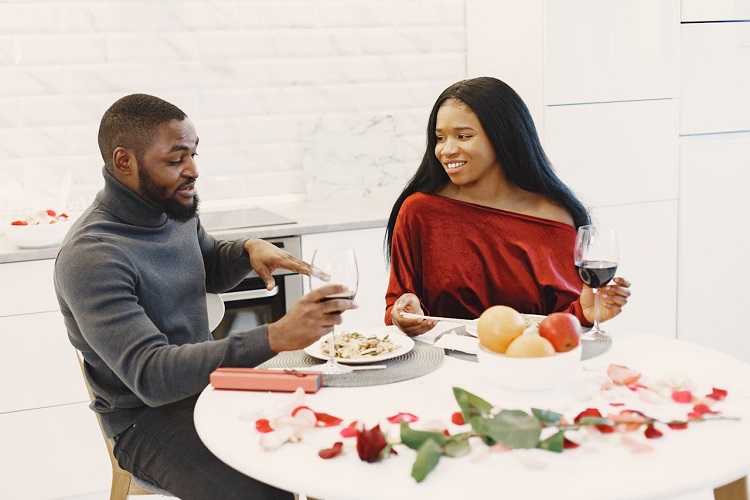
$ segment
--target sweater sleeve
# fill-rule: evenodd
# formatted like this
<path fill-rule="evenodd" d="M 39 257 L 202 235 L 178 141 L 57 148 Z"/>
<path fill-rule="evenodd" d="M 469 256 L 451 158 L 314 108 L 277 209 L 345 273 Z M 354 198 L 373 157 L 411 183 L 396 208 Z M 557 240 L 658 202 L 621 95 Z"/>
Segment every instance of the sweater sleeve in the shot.
<path fill-rule="evenodd" d="M 82 237 L 71 247 L 63 248 L 58 256 L 55 269 L 55 284 L 61 308 L 72 343 L 83 352 L 91 369 L 91 382 L 100 403 L 110 408 L 133 408 L 143 405 L 156 406 L 176 401 L 199 393 L 207 385 L 210 373 L 219 366 L 255 366 L 275 355 L 269 347 L 266 326 L 243 332 L 238 332 L 220 341 L 210 341 L 199 332 L 192 338 L 176 341 L 158 327 L 146 312 L 137 293 L 138 276 L 128 254 L 116 245 L 98 240 L 93 237 Z"/>

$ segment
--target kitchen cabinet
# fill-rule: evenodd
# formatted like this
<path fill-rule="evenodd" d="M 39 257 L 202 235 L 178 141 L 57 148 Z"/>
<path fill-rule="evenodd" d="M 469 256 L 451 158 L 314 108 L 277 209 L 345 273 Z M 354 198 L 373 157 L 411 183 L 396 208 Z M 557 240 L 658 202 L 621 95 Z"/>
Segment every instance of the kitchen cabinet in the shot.
<path fill-rule="evenodd" d="M 736 20 L 750 20 L 750 0 L 681 0 L 681 22 L 729 21 Z"/>
<path fill-rule="evenodd" d="M 618 205 L 678 199 L 679 144 L 678 137 L 678 104 L 676 99 L 587 104 L 572 106 L 549 106 L 546 111 L 547 132 L 546 151 L 560 177 L 590 206 Z"/>
<path fill-rule="evenodd" d="M 680 134 L 687 135 L 750 130 L 750 21 L 740 22 L 690 23 L 681 25 L 681 106 Z"/>
<path fill-rule="evenodd" d="M 59 306 L 54 292 L 53 279 L 54 259 L 28 261 L 0 264 L 0 317 L 12 315 L 49 311 L 59 311 Z"/>
<path fill-rule="evenodd" d="M 750 281 L 750 267 L 746 266 L 750 239 L 750 224 L 747 213 L 747 190 L 750 185 L 750 132 L 686 137 L 681 138 L 680 220 L 678 322 L 680 339 L 691 341 L 723 351 L 750 362 L 750 332 L 744 323 L 733 320 L 747 308 L 746 284 Z"/>
<path fill-rule="evenodd" d="M 347 311 L 343 316 L 343 323 L 339 328 L 349 330 L 384 325 L 385 303 L 385 294 L 388 282 L 389 271 L 386 267 L 383 246 L 385 227 L 301 235 L 302 254 L 303 260 L 310 261 L 316 248 L 323 245 L 346 246 L 354 248 L 358 260 L 359 278 L 359 285 L 355 301 L 361 306 L 355 310 Z M 309 280 L 304 281 L 305 292 L 309 291 Z"/>
<path fill-rule="evenodd" d="M 46 500 L 66 498 L 78 498 L 87 493 L 108 491 L 111 483 L 111 467 L 107 450 L 95 417 L 87 402 L 0 414 L 0 441 L 2 448 L 0 455 L 0 469 L 2 477 L 2 498 L 17 500 Z"/>

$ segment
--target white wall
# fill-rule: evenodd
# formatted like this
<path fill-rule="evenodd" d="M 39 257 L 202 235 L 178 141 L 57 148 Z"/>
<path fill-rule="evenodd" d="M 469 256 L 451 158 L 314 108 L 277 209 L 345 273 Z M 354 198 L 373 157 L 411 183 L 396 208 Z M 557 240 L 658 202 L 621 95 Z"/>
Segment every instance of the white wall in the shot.
<path fill-rule="evenodd" d="M 62 177 L 69 170 L 74 181 L 69 209 L 84 208 L 101 185 L 101 161 L 95 140 L 101 114 L 120 96 L 135 92 L 153 93 L 178 105 L 195 121 L 201 141 L 199 163 L 203 175 L 198 185 L 204 201 L 249 198 L 302 197 L 306 190 L 303 168 L 305 132 L 310 122 L 326 116 L 366 120 L 373 115 L 393 117 L 410 148 L 400 150 L 405 163 L 414 166 L 421 156 L 427 113 L 440 90 L 465 76 L 465 38 L 464 1 L 455 0 L 378 0 L 353 2 L 337 0 L 207 0 L 181 1 L 91 0 L 87 1 L 0 1 L 0 193 L 0 219 L 56 203 Z M 393 182 L 402 186 L 404 177 Z"/>

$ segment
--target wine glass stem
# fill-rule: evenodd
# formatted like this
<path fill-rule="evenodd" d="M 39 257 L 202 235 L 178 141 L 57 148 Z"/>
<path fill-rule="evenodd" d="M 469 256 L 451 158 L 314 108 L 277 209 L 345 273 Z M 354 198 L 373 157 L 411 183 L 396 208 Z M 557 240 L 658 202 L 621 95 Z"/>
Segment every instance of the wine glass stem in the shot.
<path fill-rule="evenodd" d="M 594 298 L 594 323 L 592 329 L 593 332 L 599 332 L 601 329 L 599 325 L 599 318 L 600 296 L 600 292 L 598 288 L 593 288 Z"/>
<path fill-rule="evenodd" d="M 329 366 L 334 366 L 338 364 L 335 358 L 335 327 L 330 334 L 330 338 L 329 343 L 330 341 L 329 352 L 329 358 L 328 362 Z"/>

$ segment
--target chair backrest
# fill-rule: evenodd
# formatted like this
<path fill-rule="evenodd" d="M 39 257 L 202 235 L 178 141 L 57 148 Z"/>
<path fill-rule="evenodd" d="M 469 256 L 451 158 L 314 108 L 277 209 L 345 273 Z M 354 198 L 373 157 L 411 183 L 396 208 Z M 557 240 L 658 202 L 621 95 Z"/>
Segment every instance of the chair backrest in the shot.
<path fill-rule="evenodd" d="M 171 494 L 159 488 L 131 475 L 130 473 L 120 467 L 113 453 L 114 444 L 114 440 L 106 435 L 102 426 L 100 418 L 96 413 L 96 419 L 105 442 L 112 468 L 112 482 L 110 494 L 110 500 L 126 500 L 129 495 L 145 495 L 158 494 L 166 496 L 171 496 Z M 95 398 L 85 374 L 84 360 L 81 352 L 75 349 L 76 355 L 87 392 L 91 401 Z"/>
<path fill-rule="evenodd" d="M 222 298 L 218 294 L 212 293 L 207 293 L 206 296 L 209 327 L 209 331 L 213 331 L 221 322 L 225 313 L 225 305 Z"/>

